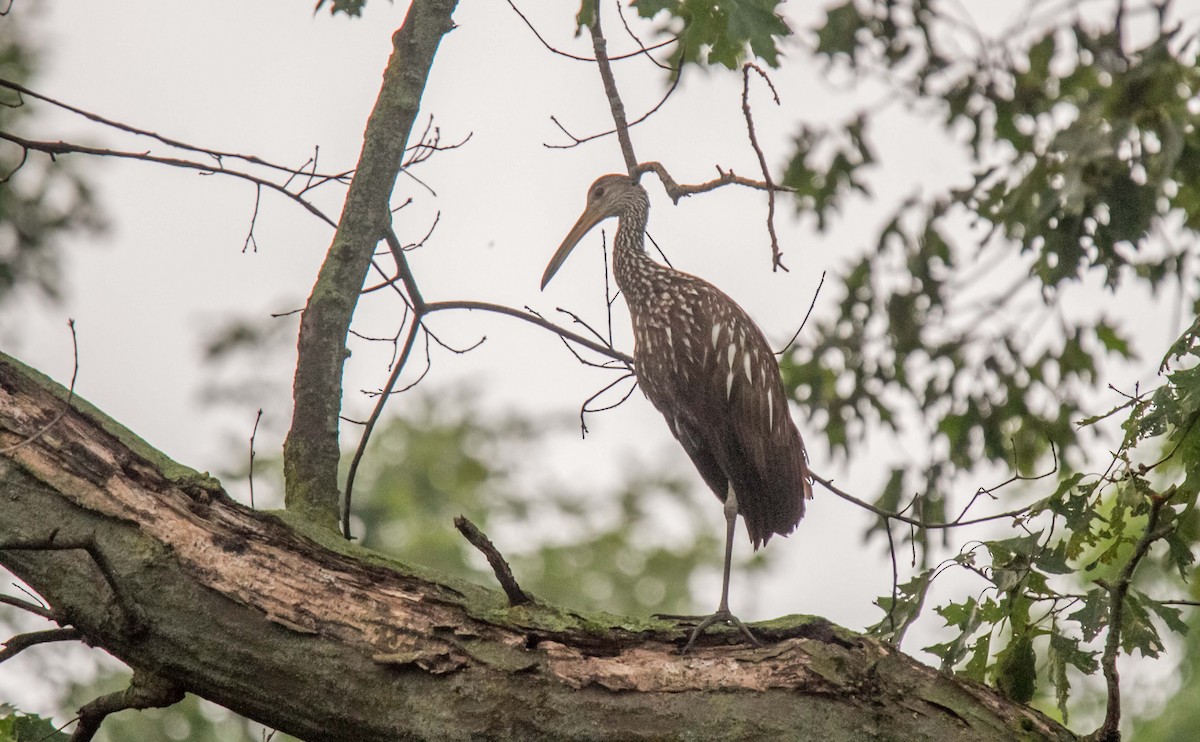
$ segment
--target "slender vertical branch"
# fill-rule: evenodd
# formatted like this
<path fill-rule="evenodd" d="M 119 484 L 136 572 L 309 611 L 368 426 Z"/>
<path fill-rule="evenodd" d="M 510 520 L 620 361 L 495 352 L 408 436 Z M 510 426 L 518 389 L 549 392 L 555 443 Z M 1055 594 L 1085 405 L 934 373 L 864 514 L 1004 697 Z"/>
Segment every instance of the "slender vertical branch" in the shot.
<path fill-rule="evenodd" d="M 1125 602 L 1137 568 L 1153 543 L 1167 535 L 1158 525 L 1162 509 L 1169 501 L 1169 497 L 1154 497 L 1151 504 L 1145 529 L 1115 584 L 1100 584 L 1109 592 L 1109 626 L 1101 664 L 1107 687 L 1107 699 L 1105 720 L 1102 725 L 1090 738 L 1096 742 L 1120 742 L 1121 701 L 1119 676 L 1117 661 L 1121 646 Z"/>
<path fill-rule="evenodd" d="M 249 443 L 249 470 L 248 474 L 250 505 L 251 509 L 255 508 L 254 487 L 254 465 L 256 456 L 255 449 L 255 440 L 260 421 L 263 413 L 262 407 L 257 410 L 256 418 Z"/>
<path fill-rule="evenodd" d="M 347 479 L 345 501 L 342 510 L 342 534 L 347 540 L 351 539 L 350 524 L 351 500 L 356 474 L 372 432 L 382 413 L 401 374 L 405 367 L 418 333 L 422 326 L 424 312 L 415 312 L 402 350 L 366 424 L 352 460 Z"/>
<path fill-rule="evenodd" d="M 452 16 L 457 0 L 414 0 L 401 27 L 393 36 L 393 49 L 378 98 L 367 124 L 363 147 L 334 238 L 306 306 L 301 323 L 293 395 L 293 420 L 283 449 L 287 509 L 304 512 L 311 519 L 335 529 L 338 519 L 339 416 L 341 404 L 343 364 L 347 355 L 346 341 L 353 313 L 376 245 L 385 236 L 390 223 L 389 203 L 433 59 L 442 37 L 453 28 Z"/>
<path fill-rule="evenodd" d="M 782 254 L 774 224 L 775 210 L 775 187 L 763 152 L 758 142 L 749 101 L 749 73 L 752 68 L 767 84 L 777 105 L 781 104 L 779 96 L 767 74 L 758 66 L 752 63 L 746 63 L 743 67 L 743 82 L 742 105 L 750 143 L 758 159 L 768 195 L 768 206 L 767 227 L 771 242 L 773 270 L 781 269 L 788 271 L 782 262 Z"/>
<path fill-rule="evenodd" d="M 601 28 L 600 17 L 600 3 L 596 1 L 593 19 L 589 27 L 598 66 L 612 113 L 618 138 L 628 173 L 636 177 L 638 173 L 637 162 L 629 133 L 625 110 L 618 91 L 606 49 L 606 42 Z"/>

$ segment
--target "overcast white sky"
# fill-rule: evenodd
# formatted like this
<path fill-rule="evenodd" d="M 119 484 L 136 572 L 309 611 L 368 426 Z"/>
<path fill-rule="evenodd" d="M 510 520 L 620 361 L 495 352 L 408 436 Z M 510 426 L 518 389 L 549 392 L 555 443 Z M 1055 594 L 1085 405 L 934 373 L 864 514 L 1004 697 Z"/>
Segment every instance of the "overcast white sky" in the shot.
<path fill-rule="evenodd" d="M 257 316 L 301 307 L 332 235 L 330 229 L 290 201 L 264 192 L 255 231 L 259 250 L 242 252 L 254 205 L 254 187 L 242 182 L 128 161 L 86 162 L 113 228 L 105 238 L 68 241 L 64 303 L 26 302 L 0 318 L 2 348 L 65 383 L 72 369 L 67 317 L 77 319 L 81 369 L 76 391 L 175 459 L 203 471 L 227 462 L 230 434 L 248 438 L 254 411 L 239 419 L 201 404 L 199 352 L 207 329 L 232 315 Z M 359 21 L 312 14 L 310 2 L 57 1 L 39 4 L 16 0 L 15 14 L 38 17 L 34 37 L 45 53 L 34 89 L 87 110 L 194 144 L 299 165 L 319 146 L 322 171 L 350 170 L 406 3 L 371 2 Z M 438 155 L 416 172 L 438 195 L 402 177 L 395 200 L 416 199 L 396 220 L 401 239 L 416 240 L 442 212 L 430 243 L 411 257 L 426 300 L 477 299 L 552 313 L 564 305 L 599 323 L 604 315 L 598 235 L 579 248 L 544 294 L 537 289 L 543 267 L 582 207 L 587 185 L 599 174 L 624 169 L 615 141 L 608 137 L 571 150 L 548 149 L 543 143 L 564 143 L 550 115 L 582 136 L 611 126 L 595 66 L 549 54 L 505 2 L 463 2 L 454 15 L 458 27 L 442 41 L 422 106 L 450 142 L 472 135 L 466 147 Z M 673 206 L 648 177 L 653 205 L 650 229 L 677 267 L 711 280 L 746 307 L 776 346 L 788 340 L 804 315 L 823 270 L 833 271 L 867 247 L 900 199 L 961 181 L 967 165 L 931 122 L 894 108 L 871 139 L 884 165 L 872 175 L 873 197 L 851 200 L 849 215 L 824 235 L 783 201 L 777 226 L 790 272 L 772 273 L 762 196 L 729 188 Z M 890 590 L 890 564 L 877 544 L 866 550 L 860 537 L 869 519 L 828 494 L 818 493 L 796 535 L 770 543 L 777 560 L 775 576 L 757 596 L 742 592 L 735 574 L 731 604 L 744 619 L 810 612 L 859 630 L 879 619 L 872 599 Z M 608 378 L 579 367 L 553 336 L 506 318 L 464 314 L 435 316 L 432 325 L 447 342 L 467 346 L 484 334 L 488 342 L 468 356 L 436 355 L 427 388 L 476 387 L 486 408 L 571 416 Z M 632 135 L 640 160 L 661 160 L 681 182 L 707 180 L 719 165 L 753 177 L 759 167 L 745 139 L 739 73 L 690 71 L 674 99 Z M 619 479 L 629 457 L 691 473 L 690 463 L 640 393 L 618 410 L 591 418 L 588 439 L 565 434 L 534 467 L 603 485 Z M 782 166 L 799 123 L 835 123 L 880 94 L 876 88 L 852 91 L 847 74 L 803 64 L 772 74 L 783 105 L 774 107 L 761 85 L 752 94 L 759 139 L 776 169 Z M 807 436 L 815 469 L 866 496 L 897 456 L 930 457 L 928 450 L 878 450 L 851 463 L 830 458 L 815 431 Z M 166 148 L 122 136 L 42 106 L 34 136 L 167 154 Z M 347 369 L 346 414 L 362 418 L 374 403 L 353 391 L 381 386 L 390 349 L 359 344 Z M 529 0 L 518 5 L 554 45 L 581 55 L 591 54 L 587 40 L 573 38 L 573 3 Z M 625 103 L 633 117 L 655 104 L 666 88 L 666 73 L 638 59 L 617 67 Z M 365 303 L 355 328 L 376 335 L 394 333 L 400 308 L 381 294 Z M 279 450 L 290 413 L 288 396 L 263 400 L 270 424 L 258 436 L 259 451 Z M 0 692 L 38 711 L 17 663 L 0 664 Z M 823 15 L 812 3 L 793 3 L 787 7 L 793 29 L 811 29 Z M 966 2 L 983 29 L 999 27 L 994 3 Z M 611 54 L 633 48 L 607 5 Z M 910 653 L 931 642 L 938 620 L 932 617 L 907 640 Z M 319 190 L 315 200 L 336 220 L 343 190 Z M 839 288 L 826 284 L 815 314 L 835 312 Z M 697 504 L 709 509 L 714 533 L 721 532 L 721 508 L 706 493 Z M 291 357 L 276 363 L 282 389 L 290 389 Z M 625 314 L 617 312 L 619 346 L 631 347 Z M 1159 325 L 1148 355 L 1154 358 L 1169 329 Z M 784 53 L 803 62 L 804 33 Z M 719 575 L 699 587 L 716 601 Z M 233 493 L 244 493 L 243 483 L 225 482 Z M 403 415 L 403 397 L 390 410 Z"/>

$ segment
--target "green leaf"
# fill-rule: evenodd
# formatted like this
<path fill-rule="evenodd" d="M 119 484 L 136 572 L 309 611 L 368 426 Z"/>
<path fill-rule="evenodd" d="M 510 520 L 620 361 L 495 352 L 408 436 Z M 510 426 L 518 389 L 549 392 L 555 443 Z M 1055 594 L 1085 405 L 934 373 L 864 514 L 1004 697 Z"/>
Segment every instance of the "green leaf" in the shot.
<path fill-rule="evenodd" d="M 984 632 L 976 641 L 972 647 L 971 656 L 964 668 L 962 674 L 971 679 L 981 683 L 985 681 L 990 651 L 991 636 L 990 632 Z"/>
<path fill-rule="evenodd" d="M 1095 330 L 1097 337 L 1104 346 L 1107 351 L 1117 354 L 1124 358 L 1129 359 L 1133 358 L 1134 354 L 1130 348 L 1127 340 L 1119 336 L 1116 328 L 1106 322 L 1103 321 L 1096 325 Z"/>
<path fill-rule="evenodd" d="M 1121 647 L 1126 654 L 1132 654 L 1135 650 L 1145 657 L 1156 658 L 1165 649 L 1158 632 L 1154 626 L 1139 594 L 1135 591 L 1131 591 L 1127 594 L 1122 616 Z"/>
<path fill-rule="evenodd" d="M 854 0 L 848 1 L 827 11 L 825 22 L 818 31 L 817 53 L 833 58 L 839 55 L 844 55 L 853 61 L 858 42 L 856 37 L 859 30 L 865 27 L 865 20 L 859 11 Z"/>
<path fill-rule="evenodd" d="M 360 17 L 367 0 L 318 0 L 314 9 L 314 14 L 322 9 L 326 4 L 330 4 L 330 14 L 335 15 L 341 13 L 351 17 Z"/>
<path fill-rule="evenodd" d="M 641 17 L 646 18 L 652 18 L 660 12 L 664 10 L 670 10 L 677 7 L 680 3 L 676 0 L 635 0 L 633 6 Z M 585 0 L 585 3 L 590 3 L 594 4 L 594 0 Z"/>
<path fill-rule="evenodd" d="M 1033 646 L 1033 638 L 1030 632 L 1023 632 L 1012 640 L 1006 648 L 996 657 L 996 687 L 1009 699 L 1018 703 L 1028 703 L 1033 697 L 1036 686 L 1036 656 Z"/>
<path fill-rule="evenodd" d="M 898 586 L 894 597 L 890 595 L 878 597 L 875 602 L 886 614 L 880 622 L 870 627 L 867 632 L 874 636 L 879 637 L 887 641 L 897 641 L 902 637 L 904 632 L 920 613 L 934 570 L 930 569 L 915 576 L 909 581 Z"/>
<path fill-rule="evenodd" d="M 1109 594 L 1106 589 L 1095 587 L 1088 591 L 1085 597 L 1083 606 L 1068 617 L 1079 624 L 1085 641 L 1093 641 L 1108 625 Z"/>
<path fill-rule="evenodd" d="M 1050 640 L 1047 655 L 1050 679 L 1055 688 L 1057 705 L 1065 724 L 1070 719 L 1066 705 L 1069 695 L 1070 685 L 1067 673 L 1067 665 L 1073 666 L 1086 675 L 1091 675 L 1100 668 L 1096 657 L 1099 652 L 1080 650 L 1078 639 L 1066 636 L 1054 630 L 1050 635 Z"/>
<path fill-rule="evenodd" d="M 733 69 L 740 65 L 749 52 L 771 67 L 779 67 L 778 40 L 790 35 L 792 31 L 777 9 L 783 0 L 636 0 L 635 5 L 640 16 L 650 18 L 664 11 L 682 21 L 683 27 L 679 34 L 679 44 L 672 61 L 694 63 L 718 64 Z"/>
<path fill-rule="evenodd" d="M 1153 599 L 1139 591 L 1134 591 L 1139 601 L 1159 617 L 1171 630 L 1183 635 L 1188 632 L 1188 624 L 1183 621 L 1181 610 L 1175 606 L 1162 603 Z"/>
<path fill-rule="evenodd" d="M 26 715 L 13 712 L 11 706 L 2 705 L 0 711 L 0 728 L 0 742 L 67 742 L 70 736 L 57 730 L 56 726 L 49 720 L 36 715 Z"/>

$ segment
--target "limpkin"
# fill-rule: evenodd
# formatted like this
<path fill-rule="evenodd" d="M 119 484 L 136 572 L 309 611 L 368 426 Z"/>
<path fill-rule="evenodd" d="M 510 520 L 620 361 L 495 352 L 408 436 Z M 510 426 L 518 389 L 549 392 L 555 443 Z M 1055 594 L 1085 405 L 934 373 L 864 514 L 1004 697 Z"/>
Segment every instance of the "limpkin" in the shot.
<path fill-rule="evenodd" d="M 742 516 L 755 551 L 775 534 L 788 536 L 800 522 L 812 490 L 804 443 L 790 416 L 779 368 L 764 335 L 741 307 L 709 282 L 654 262 L 644 250 L 644 231 L 648 220 L 649 198 L 641 185 L 629 176 L 616 174 L 599 177 L 589 189 L 586 208 L 551 259 L 541 280 L 543 289 L 585 234 L 607 217 L 618 217 L 613 260 L 615 281 L 624 295 L 632 319 L 636 378 L 646 397 L 661 413 L 709 487 L 723 503 L 727 523 L 721 600 L 716 612 L 698 619 L 683 652 L 687 652 L 705 629 L 718 622 L 733 624 L 756 645 L 760 642 L 729 609 L 728 598 L 733 541 L 737 515 Z"/>

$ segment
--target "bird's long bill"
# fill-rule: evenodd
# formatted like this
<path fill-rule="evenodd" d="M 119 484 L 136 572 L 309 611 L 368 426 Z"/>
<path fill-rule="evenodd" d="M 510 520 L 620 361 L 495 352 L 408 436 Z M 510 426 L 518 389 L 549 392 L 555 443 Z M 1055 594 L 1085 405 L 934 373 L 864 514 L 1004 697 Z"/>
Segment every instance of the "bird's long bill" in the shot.
<path fill-rule="evenodd" d="M 589 208 L 585 210 L 568 234 L 555 253 L 544 272 L 541 283 L 541 287 L 543 290 L 564 262 L 570 253 L 588 231 L 605 218 L 606 214 Z"/>

